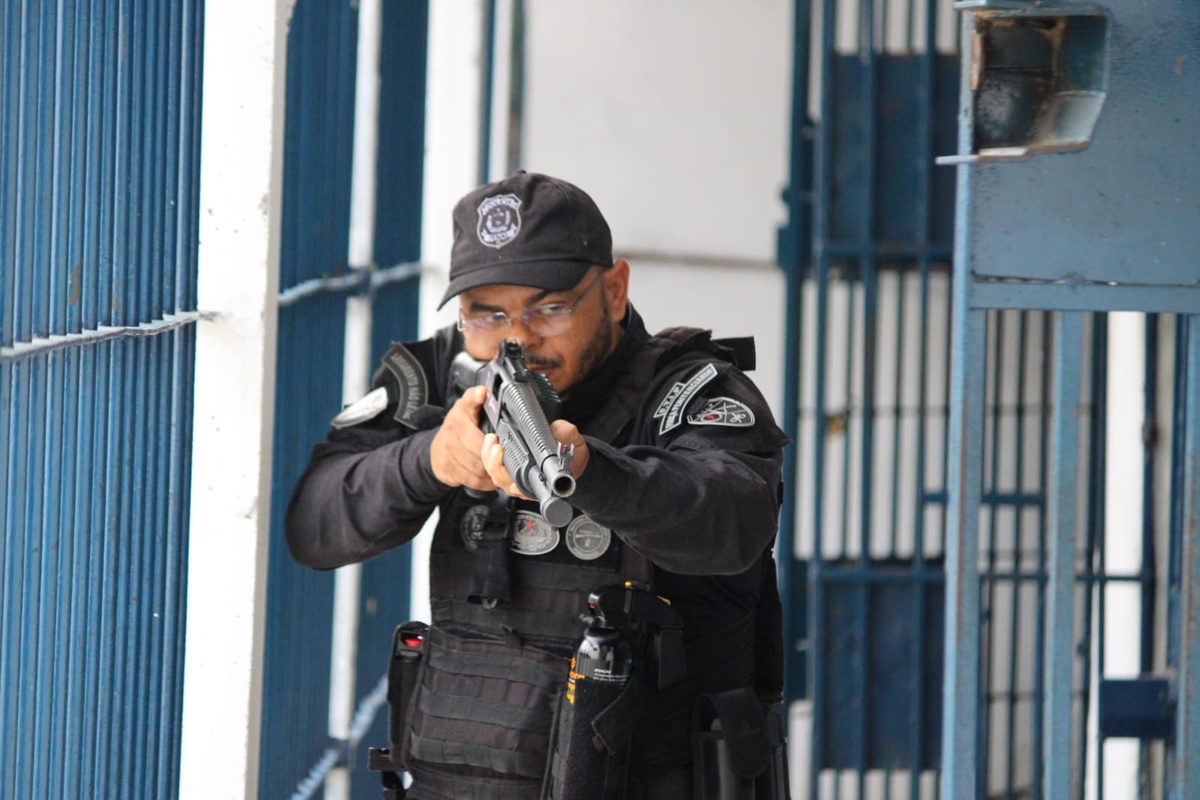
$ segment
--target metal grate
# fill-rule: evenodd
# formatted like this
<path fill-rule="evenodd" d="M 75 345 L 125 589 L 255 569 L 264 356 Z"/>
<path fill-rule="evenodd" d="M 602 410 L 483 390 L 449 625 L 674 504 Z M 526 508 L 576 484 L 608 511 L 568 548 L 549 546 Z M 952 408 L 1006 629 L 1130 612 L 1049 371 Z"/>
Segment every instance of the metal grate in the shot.
<path fill-rule="evenodd" d="M 10 3 L 0 10 L 0 252 L 0 381 L 0 605 L 0 717 L 6 736 L 0 759 L 0 797 L 170 798 L 176 795 L 191 403 L 196 257 L 200 6 L 196 3 Z"/>

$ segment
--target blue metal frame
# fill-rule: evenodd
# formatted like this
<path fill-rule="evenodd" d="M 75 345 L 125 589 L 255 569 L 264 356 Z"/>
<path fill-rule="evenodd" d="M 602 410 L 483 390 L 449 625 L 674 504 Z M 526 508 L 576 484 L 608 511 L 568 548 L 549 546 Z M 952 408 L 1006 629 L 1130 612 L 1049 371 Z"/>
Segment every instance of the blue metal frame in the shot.
<path fill-rule="evenodd" d="M 1090 431 L 1083 456 L 1081 381 L 1086 369 L 1084 310 L 1194 311 L 1199 306 L 1194 222 L 1200 199 L 1194 190 L 1200 165 L 1187 134 L 1199 119 L 1195 88 L 1160 67 L 1158 54 L 1169 51 L 1185 61 L 1198 49 L 1191 32 L 1200 20 L 1200 10 L 1187 1 L 1149 6 L 1124 1 L 1088 6 L 978 0 L 959 4 L 965 13 L 961 41 L 976 44 L 965 60 L 960 119 L 959 180 L 956 253 L 955 418 L 951 496 L 954 525 L 948 580 L 952 617 L 947 622 L 943 792 L 947 797 L 977 796 L 987 788 L 977 704 L 987 677 L 980 672 L 977 627 L 986 626 L 979 607 L 978 485 L 984 450 L 978 387 L 968 384 L 981 354 L 985 309 L 1055 309 L 1054 422 L 1046 537 L 1048 552 L 1044 626 L 1043 723 L 1036 756 L 1043 797 L 1071 797 L 1083 789 L 1085 771 L 1076 721 L 1086 725 L 1091 669 L 1091 623 L 1095 595 L 1103 630 L 1106 586 L 1116 580 L 1143 584 L 1143 609 L 1154 607 L 1153 466 L 1147 461 L 1143 552 L 1147 561 L 1138 575 L 1107 575 L 1103 554 L 1104 513 L 1098 502 L 1105 468 L 1102 431 L 1105 378 L 1093 360 Z M 1173 543 L 1171 585 L 1178 587 L 1180 603 L 1169 616 L 1167 665 L 1177 668 L 1177 732 L 1168 745 L 1168 796 L 1191 796 L 1199 785 L 1192 756 L 1200 745 L 1188 718 L 1200 678 L 1190 606 L 1197 557 L 1188 538 L 1194 528 L 1196 419 L 1191 412 L 1195 381 L 1191 356 L 1176 400 L 1177 508 L 1171 525 Z M 1017 119 L 1026 110 L 1038 115 L 1048 107 L 1039 93 L 1048 86 L 1074 98 L 1086 73 L 1104 110 L 1092 129 L 1063 146 L 1044 147 L 1046 128 Z M 1079 530 L 1085 530 L 1085 624 L 1081 633 L 1075 623 L 1076 562 Z M 1154 614 L 1143 614 L 1142 669 L 1153 669 Z M 1082 458 L 1087 458 L 1088 520 L 1077 518 Z M 985 97 L 994 85 L 1014 89 L 1010 103 L 989 107 Z M 1129 173 L 1141 176 L 1136 189 L 1109 192 L 1109 182 Z M 1147 386 L 1147 414 L 1155 412 L 1153 384 Z M 1037 155 L 1052 149 L 1074 149 L 1070 155 Z M 1000 129 L 1014 141 L 991 142 Z M 1098 651 L 1100 675 L 1104 673 L 1103 638 Z M 1106 724 L 1123 722 L 1101 708 Z M 1106 326 L 1096 319 L 1093 336 L 1102 336 Z M 982 118 L 990 130 L 982 136 L 975 124 Z M 1048 80 L 1021 83 L 1036 72 Z M 1106 699 L 1123 698 L 1114 685 Z"/>
<path fill-rule="evenodd" d="M 290 492 L 308 458 L 312 444 L 323 437 L 333 413 L 341 406 L 345 319 L 345 293 L 319 291 L 281 304 L 278 319 L 271 517 L 272 533 L 269 555 L 258 792 L 265 797 L 288 797 L 327 749 L 334 574 L 304 569 L 292 561 L 283 543 L 283 518 Z M 294 6 L 288 33 L 280 271 L 281 294 L 307 281 L 347 275 L 351 164 L 358 11 L 349 4 L 303 0 Z"/>
<path fill-rule="evenodd" d="M 358 703 L 352 741 L 331 741 L 328 734 L 329 689 L 334 575 L 296 566 L 283 545 L 283 516 L 291 490 L 341 402 L 347 295 L 354 294 L 372 297 L 373 356 L 380 358 L 391 341 L 416 335 L 420 245 L 428 7 L 426 3 L 383 3 L 381 17 L 375 223 L 371 265 L 347 265 L 358 14 L 356 6 L 301 0 L 294 9 L 289 33 L 282 242 L 272 509 L 272 544 L 269 562 L 267 638 L 259 790 L 263 796 L 314 796 L 333 766 L 349 767 L 353 796 L 379 793 L 379 776 L 366 770 L 366 747 L 386 745 L 382 695 L 376 690 L 387 666 L 392 628 L 408 617 L 410 554 L 406 547 L 362 565 L 355 685 Z"/>
<path fill-rule="evenodd" d="M 6 735 L 0 759 L 0 797 L 173 797 L 177 794 L 190 453 L 195 302 L 201 3 L 185 3 L 6 3 L 0 13 L 0 302 L 0 646 L 0 724 Z"/>

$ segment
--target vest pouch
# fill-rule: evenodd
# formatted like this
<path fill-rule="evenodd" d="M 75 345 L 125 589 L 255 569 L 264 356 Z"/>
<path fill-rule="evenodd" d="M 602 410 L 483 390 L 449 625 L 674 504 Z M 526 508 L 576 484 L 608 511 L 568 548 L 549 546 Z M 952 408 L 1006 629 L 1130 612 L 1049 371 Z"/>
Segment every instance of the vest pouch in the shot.
<path fill-rule="evenodd" d="M 389 749 L 398 765 L 403 768 L 403 756 L 404 730 L 411 698 L 415 690 L 429 626 L 424 622 L 410 621 L 398 626 L 393 634 L 392 655 L 389 663 L 387 680 L 388 722 L 388 735 Z"/>
<path fill-rule="evenodd" d="M 473 797 L 470 777 L 501 780 L 508 786 L 505 796 L 538 798 L 549 750 L 554 713 L 567 677 L 568 658 L 505 636 L 467 628 L 443 628 L 437 625 L 429 629 L 417 687 L 409 710 L 404 753 L 406 766 L 414 778 L 414 789 L 425 780 L 450 796 Z M 453 785 L 461 775 L 461 792 Z"/>

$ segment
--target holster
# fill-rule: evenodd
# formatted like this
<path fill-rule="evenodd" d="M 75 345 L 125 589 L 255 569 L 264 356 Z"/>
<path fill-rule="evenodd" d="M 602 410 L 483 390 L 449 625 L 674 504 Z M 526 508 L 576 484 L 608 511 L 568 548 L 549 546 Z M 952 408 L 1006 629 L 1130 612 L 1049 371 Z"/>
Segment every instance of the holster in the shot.
<path fill-rule="evenodd" d="M 779 704 L 766 707 L 752 688 L 744 687 L 700 696 L 693 705 L 692 724 L 693 754 L 693 790 L 695 800 L 787 800 L 790 795 L 787 781 L 786 746 Z"/>
<path fill-rule="evenodd" d="M 418 680 L 418 671 L 423 654 L 428 624 L 412 620 L 395 628 L 387 674 L 388 748 L 370 748 L 368 752 L 368 769 L 381 773 L 384 800 L 399 800 L 406 795 L 399 772 L 405 769 L 403 748 L 409 704 Z"/>

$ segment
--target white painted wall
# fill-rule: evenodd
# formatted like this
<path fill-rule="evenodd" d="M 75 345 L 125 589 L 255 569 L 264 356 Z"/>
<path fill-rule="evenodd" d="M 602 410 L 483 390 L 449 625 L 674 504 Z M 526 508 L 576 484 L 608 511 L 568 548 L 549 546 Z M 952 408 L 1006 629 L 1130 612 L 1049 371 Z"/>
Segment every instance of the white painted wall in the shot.
<path fill-rule="evenodd" d="M 781 194 L 787 180 L 791 63 L 791 3 L 784 0 L 759 0 L 750 3 L 618 0 L 601 4 L 572 0 L 530 0 L 526 4 L 527 25 L 522 167 L 571 180 L 593 196 L 609 221 L 617 253 L 632 262 L 631 298 L 652 329 L 683 323 L 713 327 L 718 336 L 755 335 L 759 350 L 759 367 L 754 376 L 778 415 L 782 402 L 783 275 L 774 266 L 776 229 L 787 220 Z M 431 34 L 425 260 L 435 268 L 424 276 L 422 328 L 427 331 L 452 318 L 433 307 L 445 286 L 452 204 L 474 181 L 477 87 L 474 76 L 479 24 L 457 3 L 453 14 L 435 3 Z M 503 160 L 493 140 L 493 164 Z"/>
<path fill-rule="evenodd" d="M 257 797 L 271 468 L 281 193 L 286 31 L 291 9 L 287 0 L 266 3 L 209 2 L 205 9 L 204 90 L 201 147 L 198 307 L 213 316 L 197 325 L 193 454 L 179 797 L 240 799 Z"/>

